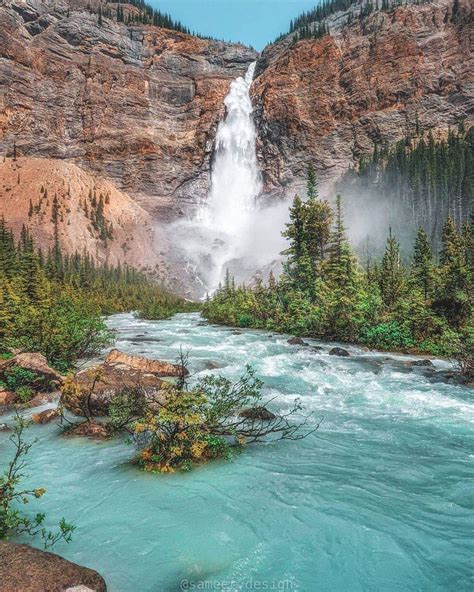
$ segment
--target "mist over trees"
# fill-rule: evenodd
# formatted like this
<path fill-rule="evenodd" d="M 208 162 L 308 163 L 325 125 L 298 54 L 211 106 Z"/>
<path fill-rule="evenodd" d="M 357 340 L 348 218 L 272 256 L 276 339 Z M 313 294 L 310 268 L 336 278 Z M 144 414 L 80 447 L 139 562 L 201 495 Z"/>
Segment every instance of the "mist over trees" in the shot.
<path fill-rule="evenodd" d="M 295 196 L 284 235 L 288 242 L 282 274 L 278 281 L 271 274 L 266 285 L 259 279 L 254 287 L 235 286 L 229 273 L 224 284 L 205 304 L 203 313 L 211 322 L 281 331 L 298 335 L 362 343 L 380 349 L 397 349 L 458 357 L 465 373 L 473 374 L 474 331 L 472 321 L 472 301 L 474 273 L 474 213 L 459 227 L 450 215 L 444 222 L 441 233 L 439 254 L 437 260 L 425 231 L 420 225 L 407 262 L 402 261 L 400 245 L 394 232 L 389 228 L 382 257 L 368 258 L 361 263 L 350 246 L 344 221 L 341 195 L 337 196 L 334 210 L 327 201 L 318 198 L 313 169 L 309 167 L 306 199 Z"/>
<path fill-rule="evenodd" d="M 360 254 L 381 254 L 385 237 L 389 224 L 400 241 L 403 255 L 407 253 L 415 237 L 418 227 L 423 227 L 432 248 L 437 252 L 441 245 L 441 231 L 445 221 L 449 216 L 459 229 L 468 221 L 473 206 L 474 186 L 474 127 L 466 132 L 461 124 L 459 131 L 449 131 L 445 139 L 435 140 L 431 132 L 407 137 L 391 148 L 375 145 L 373 154 L 359 162 L 358 170 L 350 170 L 337 186 L 337 190 L 346 195 L 346 211 L 351 223 L 351 239 Z"/>

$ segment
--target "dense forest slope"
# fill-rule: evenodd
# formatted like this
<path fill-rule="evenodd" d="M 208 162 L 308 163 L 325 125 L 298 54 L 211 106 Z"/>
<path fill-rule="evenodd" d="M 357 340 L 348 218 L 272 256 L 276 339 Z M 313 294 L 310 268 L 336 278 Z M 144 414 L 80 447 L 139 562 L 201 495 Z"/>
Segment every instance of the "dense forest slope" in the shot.
<path fill-rule="evenodd" d="M 433 131 L 435 137 L 446 137 L 447 130 L 472 117 L 474 76 L 472 3 L 467 0 L 435 0 L 429 3 L 390 7 L 384 2 L 384 10 L 361 10 L 361 5 L 355 3 L 345 11 L 337 11 L 323 20 L 331 35 L 317 35 L 319 23 L 308 24 L 297 34 L 292 33 L 265 49 L 259 60 L 253 91 L 258 117 L 259 155 L 267 193 L 281 194 L 282 188 L 289 193 L 304 186 L 307 161 L 314 162 L 321 183 L 330 187 L 349 167 L 357 166 L 361 158 L 373 152 L 375 146 L 390 146 L 414 132 L 416 128 Z"/>

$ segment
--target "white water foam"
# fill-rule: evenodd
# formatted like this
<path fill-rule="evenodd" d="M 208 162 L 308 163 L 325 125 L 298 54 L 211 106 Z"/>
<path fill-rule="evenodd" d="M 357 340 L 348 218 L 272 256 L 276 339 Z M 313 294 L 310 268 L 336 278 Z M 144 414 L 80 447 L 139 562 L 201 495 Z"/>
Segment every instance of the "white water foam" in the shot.
<path fill-rule="evenodd" d="M 191 271 L 195 281 L 201 284 L 203 296 L 206 292 L 212 293 L 224 278 L 227 269 L 240 281 L 249 279 L 258 269 L 264 269 L 276 259 L 284 244 L 279 233 L 287 217 L 288 206 L 284 204 L 271 207 L 260 207 L 257 199 L 262 187 L 256 152 L 256 135 L 250 91 L 255 69 L 255 63 L 251 63 L 245 76 L 233 81 L 224 102 L 226 110 L 224 118 L 219 124 L 216 135 L 214 156 L 211 170 L 210 191 L 206 201 L 199 208 L 194 218 L 180 221 L 172 225 L 171 230 L 176 245 L 184 251 L 187 269 Z"/>

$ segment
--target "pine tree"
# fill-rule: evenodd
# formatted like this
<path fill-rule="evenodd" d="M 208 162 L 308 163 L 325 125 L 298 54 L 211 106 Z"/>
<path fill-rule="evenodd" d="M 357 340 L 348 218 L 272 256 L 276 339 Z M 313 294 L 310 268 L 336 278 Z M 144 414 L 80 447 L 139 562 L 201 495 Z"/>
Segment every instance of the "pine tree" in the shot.
<path fill-rule="evenodd" d="M 317 199 L 318 196 L 316 180 L 316 174 L 313 165 L 309 162 L 307 169 L 307 195 L 308 199 Z"/>
<path fill-rule="evenodd" d="M 434 268 L 431 247 L 426 233 L 421 226 L 418 231 L 414 246 L 413 257 L 411 269 L 411 276 L 413 284 L 422 290 L 425 300 L 427 300 L 433 289 L 434 273 Z"/>
<path fill-rule="evenodd" d="M 305 209 L 304 218 L 305 222 L 304 227 L 304 243 L 306 247 L 306 251 L 311 262 L 313 270 L 317 276 L 320 272 L 321 262 L 325 259 L 327 246 L 331 233 L 331 227 L 333 216 L 332 210 L 328 202 L 315 199 L 309 199 L 305 204 Z"/>
<path fill-rule="evenodd" d="M 289 208 L 289 223 L 286 224 L 286 229 L 281 235 L 289 240 L 289 247 L 283 252 L 287 257 L 287 261 L 285 266 L 285 270 L 289 276 L 293 279 L 299 275 L 298 271 L 301 260 L 305 253 L 304 236 L 305 214 L 304 205 L 300 197 L 296 195 L 293 201 L 293 205 Z"/>
<path fill-rule="evenodd" d="M 400 248 L 398 243 L 392 233 L 390 228 L 385 252 L 382 261 L 380 275 L 380 289 L 383 302 L 389 308 L 394 306 L 400 298 L 403 292 L 404 286 L 404 276 L 400 258 Z"/>
<path fill-rule="evenodd" d="M 433 306 L 451 321 L 453 325 L 458 328 L 463 325 L 470 313 L 470 303 L 467 295 L 469 287 L 469 274 L 462 240 L 451 217 L 448 217 L 442 231 L 442 248 L 440 254 L 440 266 L 439 275 L 440 279 L 436 301 Z"/>

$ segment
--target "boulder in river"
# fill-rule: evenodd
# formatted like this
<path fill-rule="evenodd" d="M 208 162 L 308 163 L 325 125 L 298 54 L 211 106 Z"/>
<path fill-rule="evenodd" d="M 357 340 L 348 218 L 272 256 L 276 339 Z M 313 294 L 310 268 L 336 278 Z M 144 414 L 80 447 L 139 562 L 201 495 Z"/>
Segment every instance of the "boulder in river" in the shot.
<path fill-rule="evenodd" d="M 266 421 L 270 421 L 276 419 L 276 415 L 270 411 L 265 407 L 261 406 L 250 408 L 242 410 L 239 414 L 241 418 L 257 421 L 261 420 Z"/>
<path fill-rule="evenodd" d="M 0 592 L 12 592 L 16 591 L 27 592 L 62 592 L 75 587 L 82 587 L 95 592 L 106 592 L 107 588 L 105 581 L 96 571 L 73 563 L 53 553 L 37 549 L 26 545 L 7 542 L 0 542 Z"/>
<path fill-rule="evenodd" d="M 287 343 L 291 345 L 301 345 L 303 346 L 308 345 L 301 337 L 295 336 L 287 340 Z"/>
<path fill-rule="evenodd" d="M 77 397 L 64 396 L 64 388 L 62 401 L 66 409 L 77 415 L 83 415 L 84 408 L 83 403 L 85 398 L 89 396 L 90 411 L 95 415 L 106 415 L 111 401 L 116 396 L 124 393 L 139 392 L 153 398 L 161 389 L 164 381 L 156 375 L 135 369 L 122 364 L 115 364 L 106 362 L 80 371 L 72 380 L 77 390 Z"/>
<path fill-rule="evenodd" d="M 224 367 L 220 364 L 211 360 L 208 360 L 204 362 L 204 368 L 208 370 L 213 370 Z"/>
<path fill-rule="evenodd" d="M 434 367 L 434 365 L 432 361 L 428 359 L 421 359 L 410 362 L 411 367 Z"/>
<path fill-rule="evenodd" d="M 180 365 L 158 360 L 150 359 L 139 356 L 135 356 L 127 354 L 116 349 L 113 349 L 108 355 L 105 361 L 106 364 L 118 366 L 120 365 L 140 371 L 152 374 L 159 377 L 178 377 L 189 374 L 188 370 Z"/>
<path fill-rule="evenodd" d="M 57 409 L 46 409 L 39 413 L 33 414 L 32 418 L 35 423 L 42 424 L 46 424 L 59 417 L 59 413 Z"/>
<path fill-rule="evenodd" d="M 337 356 L 344 357 L 350 356 L 350 354 L 346 349 L 336 346 L 329 351 L 329 355 L 333 355 Z"/>
<path fill-rule="evenodd" d="M 0 362 L 0 378 L 7 371 L 14 367 L 18 367 L 31 372 L 38 376 L 42 383 L 48 383 L 59 384 L 62 382 L 63 378 L 57 371 L 50 367 L 46 359 L 42 354 L 35 352 L 23 352 L 25 353 L 20 353 L 9 359 Z"/>
<path fill-rule="evenodd" d="M 145 397 L 149 403 L 160 399 L 160 392 L 164 383 L 163 377 L 178 377 L 182 375 L 183 371 L 182 367 L 168 362 L 130 355 L 113 349 L 103 363 L 85 369 L 77 373 L 70 384 L 63 391 L 62 401 L 66 409 L 77 415 L 84 415 L 85 401 L 89 412 L 95 415 L 107 415 L 110 403 L 115 396 L 125 393 L 135 393 Z M 188 370 L 184 367 L 184 374 L 188 374 Z"/>
<path fill-rule="evenodd" d="M 98 422 L 92 421 L 85 421 L 74 425 L 64 433 L 68 436 L 79 436 L 88 437 L 93 439 L 104 440 L 109 438 L 110 434 L 105 425 Z"/>

